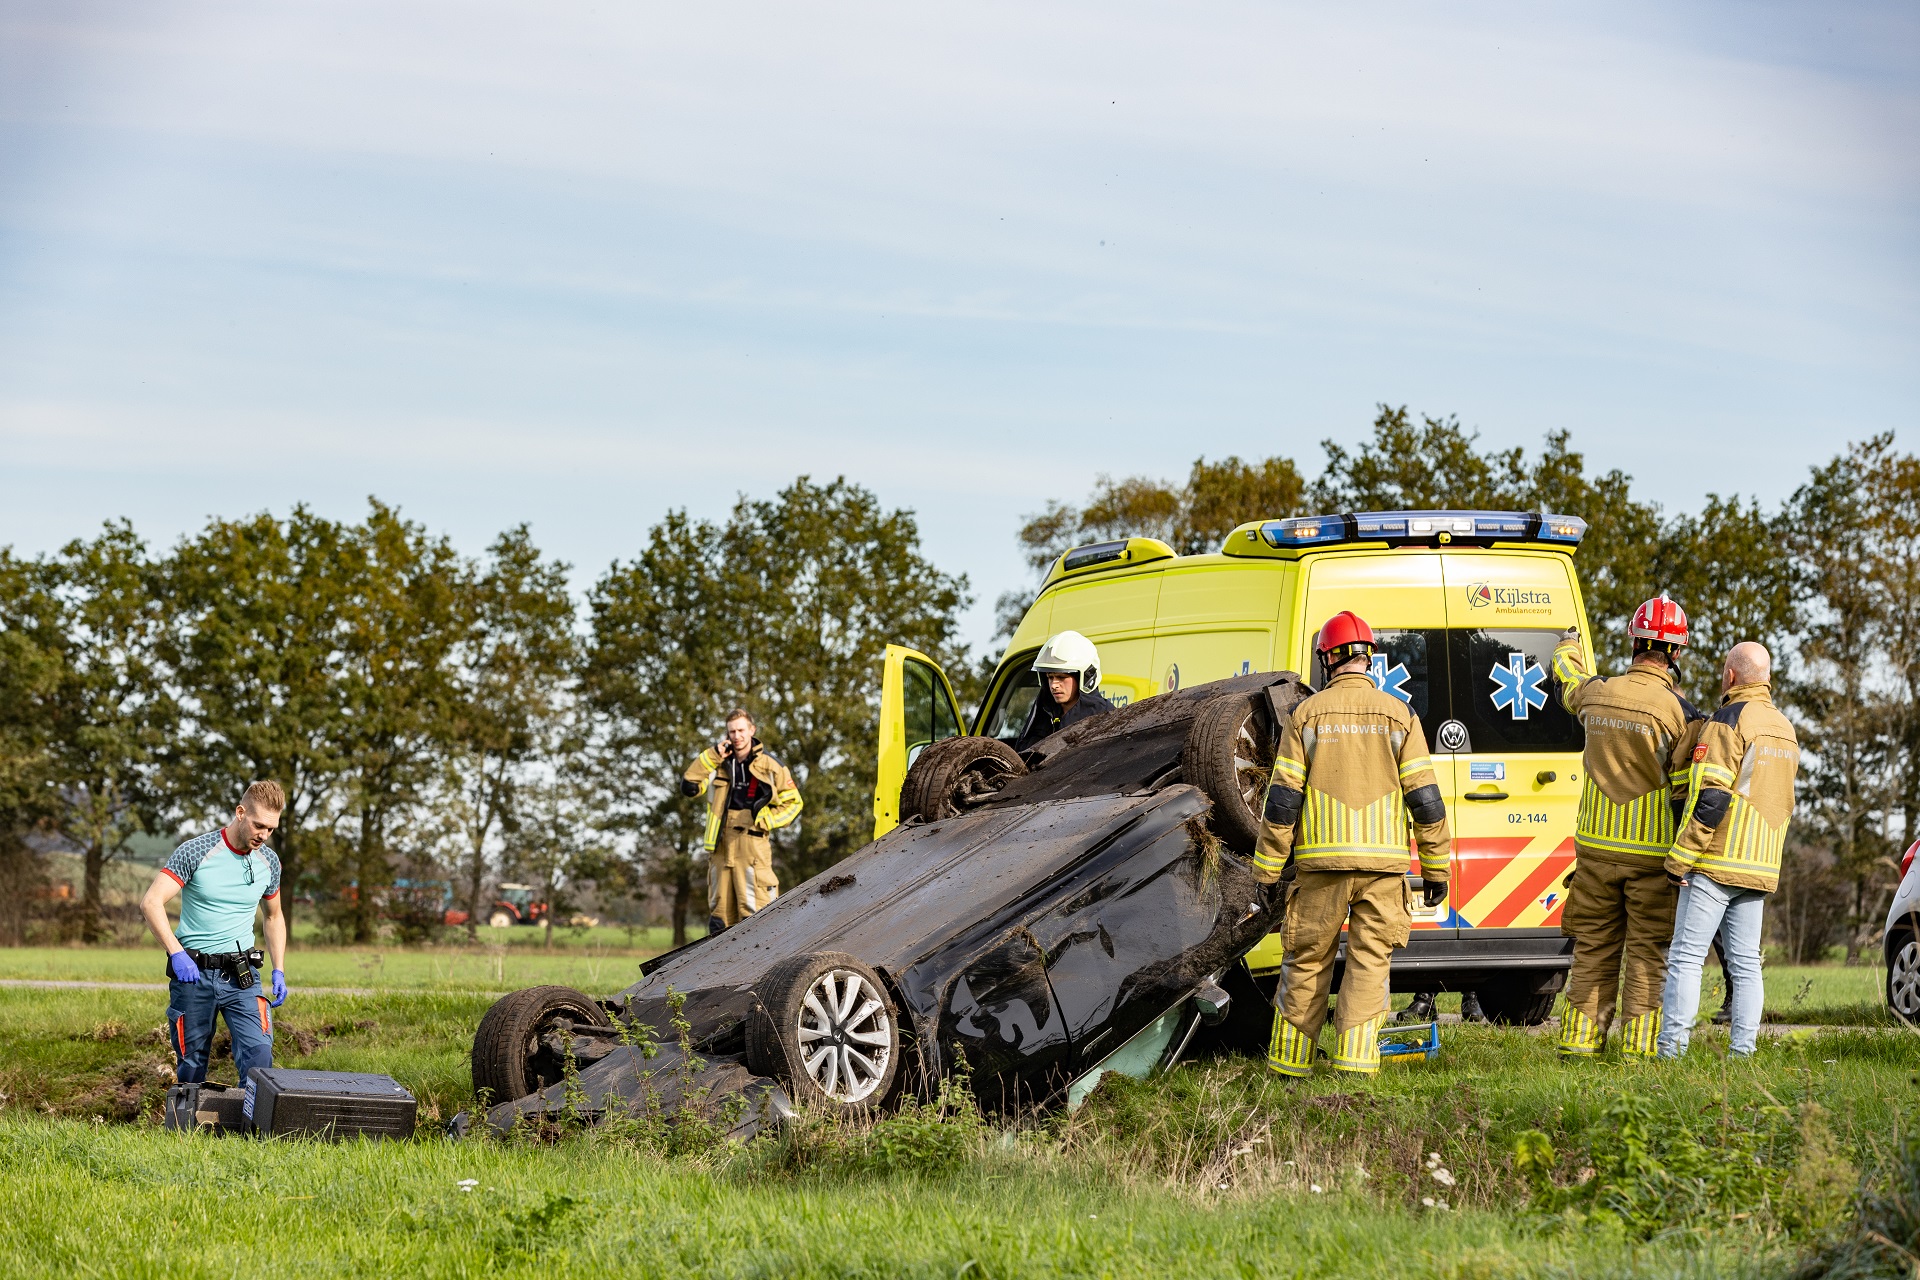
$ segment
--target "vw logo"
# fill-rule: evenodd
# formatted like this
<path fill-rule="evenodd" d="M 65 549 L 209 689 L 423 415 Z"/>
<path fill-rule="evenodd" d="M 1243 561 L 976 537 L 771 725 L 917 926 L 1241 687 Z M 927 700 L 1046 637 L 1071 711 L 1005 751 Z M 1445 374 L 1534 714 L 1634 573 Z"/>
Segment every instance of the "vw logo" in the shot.
<path fill-rule="evenodd" d="M 1435 740 L 1437 749 L 1443 752 L 1456 754 L 1470 752 L 1470 740 L 1466 727 L 1458 719 L 1449 719 L 1438 727 Z"/>

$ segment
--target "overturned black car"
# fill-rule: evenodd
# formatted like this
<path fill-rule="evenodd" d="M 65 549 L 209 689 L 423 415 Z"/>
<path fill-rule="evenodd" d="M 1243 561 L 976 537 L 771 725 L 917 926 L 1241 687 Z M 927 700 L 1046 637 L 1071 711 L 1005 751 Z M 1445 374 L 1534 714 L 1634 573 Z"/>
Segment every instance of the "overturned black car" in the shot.
<path fill-rule="evenodd" d="M 493 1103 L 485 1121 L 496 1128 L 569 1106 L 593 1116 L 642 1103 L 674 1108 L 693 1077 L 671 1044 L 649 1059 L 634 1042 L 640 1025 L 667 1039 L 670 992 L 683 1001 L 681 1041 L 707 1064 L 696 1080 L 702 1105 L 727 1095 L 747 1098 L 743 1132 L 797 1104 L 849 1113 L 888 1106 L 908 1090 L 925 1097 L 962 1061 L 981 1103 L 999 1109 L 1057 1104 L 1112 1069 L 1140 1076 L 1177 1058 L 1199 1035 L 1263 1038 L 1271 1014 L 1247 986 L 1237 1009 L 1221 982 L 1273 923 L 1273 900 L 1254 880 L 1250 855 L 1280 719 L 1308 692 L 1292 672 L 1243 676 L 1160 696 L 1071 728 L 1021 757 L 993 738 L 955 737 L 924 748 L 906 778 L 901 826 L 724 932 L 643 963 L 641 980 L 609 1000 L 561 987 L 539 987 L 505 996 L 486 1014 L 473 1045 L 473 1082 Z M 578 1076 L 561 1081 L 569 1054 Z"/>

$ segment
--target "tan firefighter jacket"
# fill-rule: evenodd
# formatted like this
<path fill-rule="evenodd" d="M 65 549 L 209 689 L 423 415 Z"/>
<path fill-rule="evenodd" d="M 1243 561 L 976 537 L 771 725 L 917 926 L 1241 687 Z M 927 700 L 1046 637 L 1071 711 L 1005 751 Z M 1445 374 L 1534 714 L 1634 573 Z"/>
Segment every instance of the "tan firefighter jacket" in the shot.
<path fill-rule="evenodd" d="M 1697 871 L 1724 885 L 1770 892 L 1777 888 L 1785 839 L 1793 809 L 1799 752 L 1794 727 L 1774 705 L 1766 683 L 1735 685 L 1714 715 L 1698 727 L 1697 744 L 1691 748 L 1687 808 L 1678 838 L 1666 860 L 1666 869 L 1677 876 Z"/>
<path fill-rule="evenodd" d="M 1666 666 L 1636 665 L 1618 677 L 1600 678 L 1588 675 L 1577 640 L 1563 640 L 1553 654 L 1553 671 L 1562 705 L 1580 722 L 1585 735 L 1583 783 L 1575 831 L 1576 855 L 1599 862 L 1644 866 L 1665 857 L 1673 844 L 1679 806 L 1684 802 L 1692 737 L 1688 727 L 1702 717 L 1678 692 Z"/>
<path fill-rule="evenodd" d="M 752 802 L 753 828 L 764 833 L 789 825 L 798 815 L 804 804 L 790 771 L 767 752 L 756 737 L 744 766 L 756 794 Z M 705 848 L 710 854 L 716 847 L 729 802 L 733 765 L 710 745 L 683 774 L 682 794 L 695 797 L 710 788 L 709 817 L 705 835 Z"/>
<path fill-rule="evenodd" d="M 1449 873 L 1451 843 L 1445 808 L 1418 717 L 1406 703 L 1376 688 L 1368 674 L 1348 671 L 1295 707 L 1282 733 L 1264 805 L 1264 821 L 1255 854 L 1256 876 L 1269 883 L 1279 878 L 1291 857 L 1301 870 L 1407 871 L 1411 846 L 1417 841 L 1423 879 L 1444 883 Z"/>

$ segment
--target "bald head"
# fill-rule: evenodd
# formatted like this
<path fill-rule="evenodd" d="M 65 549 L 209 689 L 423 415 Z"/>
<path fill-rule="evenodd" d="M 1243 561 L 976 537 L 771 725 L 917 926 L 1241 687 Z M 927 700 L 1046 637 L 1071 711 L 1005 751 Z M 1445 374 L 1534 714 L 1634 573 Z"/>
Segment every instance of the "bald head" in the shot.
<path fill-rule="evenodd" d="M 1766 683 L 1770 682 L 1771 664 L 1769 651 L 1758 642 L 1747 641 L 1735 645 L 1726 655 L 1726 682 L 1728 687 L 1743 684 Z"/>

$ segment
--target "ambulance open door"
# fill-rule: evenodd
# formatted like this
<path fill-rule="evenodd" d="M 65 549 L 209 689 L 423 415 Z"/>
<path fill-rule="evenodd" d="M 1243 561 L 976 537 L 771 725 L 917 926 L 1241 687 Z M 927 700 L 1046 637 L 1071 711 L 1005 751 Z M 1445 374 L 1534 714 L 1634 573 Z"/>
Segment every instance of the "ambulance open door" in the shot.
<path fill-rule="evenodd" d="M 922 653 L 897 645 L 887 645 L 883 661 L 882 688 L 877 735 L 877 774 L 873 805 L 876 840 L 898 825 L 901 792 L 909 769 L 921 751 L 933 742 L 961 735 L 963 729 L 950 683 L 939 665 Z"/>

